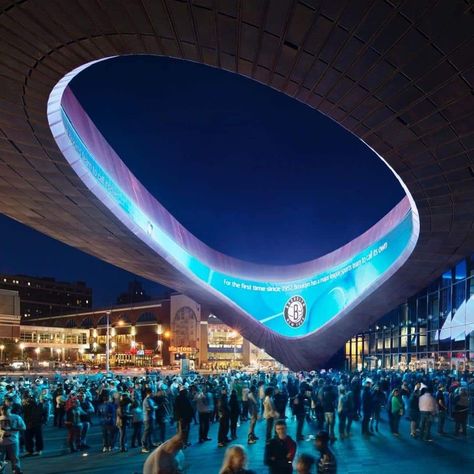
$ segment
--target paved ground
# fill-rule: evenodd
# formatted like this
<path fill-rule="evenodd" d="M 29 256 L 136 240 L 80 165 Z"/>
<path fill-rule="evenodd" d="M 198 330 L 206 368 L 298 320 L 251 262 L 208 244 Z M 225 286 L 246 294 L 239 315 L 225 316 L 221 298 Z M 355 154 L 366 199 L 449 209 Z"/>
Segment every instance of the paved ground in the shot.
<path fill-rule="evenodd" d="M 339 474 L 392 474 L 408 473 L 412 470 L 416 474 L 436 474 L 469 473 L 474 471 L 474 440 L 471 432 L 467 440 L 460 439 L 449 436 L 444 437 L 434 436 L 434 443 L 428 443 L 408 437 L 409 430 L 407 422 L 403 421 L 401 427 L 401 436 L 397 439 L 390 435 L 386 422 L 382 425 L 379 434 L 366 440 L 360 436 L 360 423 L 355 423 L 353 427 L 353 435 L 350 439 L 336 442 L 333 447 L 338 459 Z M 88 442 L 94 448 L 82 453 L 68 454 L 64 444 L 67 431 L 47 426 L 45 433 L 46 449 L 41 457 L 23 458 L 23 466 L 25 474 L 76 474 L 80 473 L 101 474 L 130 474 L 141 473 L 145 456 L 135 449 L 125 453 L 115 452 L 102 454 L 101 450 L 101 439 L 99 427 L 95 426 L 92 430 Z M 216 441 L 217 424 L 211 426 L 210 436 L 214 440 L 201 445 L 197 444 L 197 426 L 192 427 L 190 439 L 194 444 L 185 451 L 187 465 L 187 474 L 218 474 L 225 449 L 216 448 Z M 263 443 L 261 439 L 257 444 L 248 447 L 249 457 L 249 467 L 260 473 L 266 473 L 267 469 L 263 465 Z M 308 452 L 314 454 L 312 441 L 303 441 L 298 444 L 298 452 Z M 238 429 L 239 439 L 236 441 L 246 445 L 247 423 Z M 265 426 L 261 421 L 257 427 L 257 435 L 263 439 Z M 289 422 L 289 434 L 294 437 L 295 427 L 294 422 Z M 309 435 L 315 432 L 312 427 L 306 425 L 305 434 Z"/>

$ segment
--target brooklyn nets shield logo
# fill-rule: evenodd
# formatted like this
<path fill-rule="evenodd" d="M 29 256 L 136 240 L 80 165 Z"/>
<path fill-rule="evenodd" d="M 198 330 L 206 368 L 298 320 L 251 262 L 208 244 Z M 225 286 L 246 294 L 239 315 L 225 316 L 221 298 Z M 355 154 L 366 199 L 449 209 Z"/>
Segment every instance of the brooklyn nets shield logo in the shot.
<path fill-rule="evenodd" d="M 284 310 L 284 316 L 286 323 L 290 326 L 294 328 L 300 327 L 304 323 L 306 315 L 306 303 L 304 299 L 300 296 L 294 296 L 289 299 L 285 305 Z"/>

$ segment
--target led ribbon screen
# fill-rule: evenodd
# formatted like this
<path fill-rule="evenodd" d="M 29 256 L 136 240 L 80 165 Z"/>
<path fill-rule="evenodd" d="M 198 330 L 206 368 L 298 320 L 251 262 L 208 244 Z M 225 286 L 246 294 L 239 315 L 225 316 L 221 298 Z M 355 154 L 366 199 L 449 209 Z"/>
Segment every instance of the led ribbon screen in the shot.
<path fill-rule="evenodd" d="M 94 180 L 108 196 L 128 217 L 132 225 L 139 227 L 156 247 L 169 256 L 188 274 L 205 286 L 209 287 L 226 297 L 262 324 L 279 334 L 289 337 L 301 337 L 315 331 L 336 316 L 345 308 L 370 289 L 399 259 L 408 245 L 413 232 L 413 222 L 411 208 L 398 223 L 381 238 L 367 246 L 366 248 L 334 267 L 312 276 L 290 281 L 272 282 L 248 280 L 225 274 L 212 268 L 188 252 L 161 229 L 159 224 L 146 214 L 124 189 L 120 187 L 101 165 L 88 149 L 77 132 L 63 108 L 60 109 L 66 132 L 82 162 Z"/>

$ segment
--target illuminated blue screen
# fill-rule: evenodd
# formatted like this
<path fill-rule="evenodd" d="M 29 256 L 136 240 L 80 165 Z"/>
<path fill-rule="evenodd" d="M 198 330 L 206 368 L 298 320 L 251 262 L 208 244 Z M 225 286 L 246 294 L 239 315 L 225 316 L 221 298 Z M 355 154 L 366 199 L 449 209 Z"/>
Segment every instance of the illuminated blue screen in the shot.
<path fill-rule="evenodd" d="M 187 274 L 204 286 L 211 288 L 231 301 L 263 325 L 279 334 L 289 337 L 303 336 L 315 331 L 329 321 L 366 292 L 387 272 L 403 253 L 409 242 L 413 232 L 412 211 L 408 211 L 396 226 L 380 239 L 338 265 L 321 273 L 296 280 L 275 282 L 249 280 L 225 274 L 212 268 L 188 252 L 161 229 L 160 224 L 145 213 L 126 191 L 119 186 L 92 154 L 81 139 L 64 110 L 61 111 L 66 132 L 82 162 L 94 180 L 107 195 L 114 207 L 118 207 L 130 222 L 126 223 L 131 228 L 138 228 L 147 235 L 145 241 L 163 256 L 174 263 Z"/>

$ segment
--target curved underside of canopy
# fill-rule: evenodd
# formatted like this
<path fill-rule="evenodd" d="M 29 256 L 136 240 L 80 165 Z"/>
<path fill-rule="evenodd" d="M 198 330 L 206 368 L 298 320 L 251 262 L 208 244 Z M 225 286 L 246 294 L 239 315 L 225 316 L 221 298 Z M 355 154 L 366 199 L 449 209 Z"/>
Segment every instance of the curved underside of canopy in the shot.
<path fill-rule="evenodd" d="M 423 287 L 446 268 L 474 250 L 474 171 L 473 162 L 474 132 L 472 12 L 465 2 L 303 2 L 226 2 L 218 6 L 212 2 L 144 1 L 88 2 L 72 0 L 68 2 L 28 1 L 0 3 L 0 23 L 2 43 L 0 86 L 0 212 L 57 239 L 125 269 L 188 294 L 291 369 L 308 369 L 323 365 L 346 340 Z M 190 60 L 242 74 L 287 94 L 324 113 L 364 141 L 383 159 L 405 186 L 408 196 L 378 223 L 354 241 L 317 260 L 283 268 L 249 264 L 221 255 L 193 237 L 142 187 L 99 133 L 66 86 L 70 78 L 91 62 L 123 54 L 153 54 Z"/>

